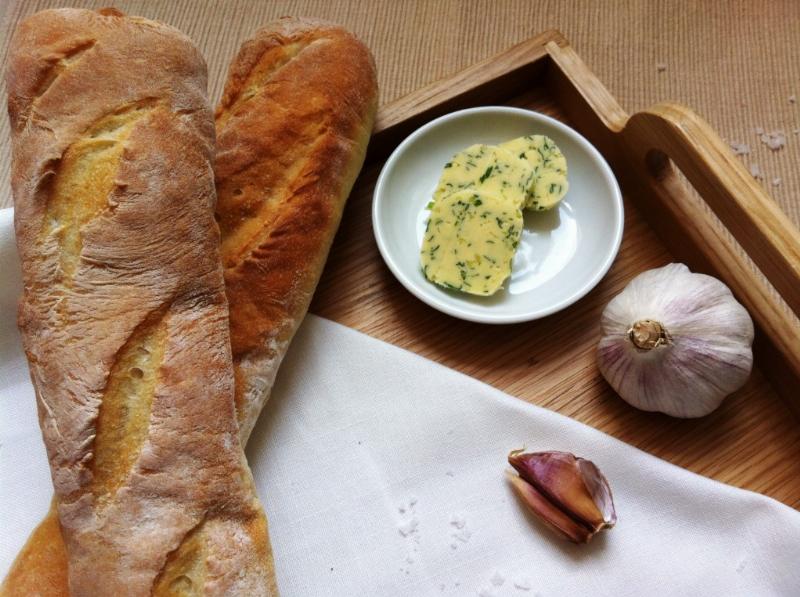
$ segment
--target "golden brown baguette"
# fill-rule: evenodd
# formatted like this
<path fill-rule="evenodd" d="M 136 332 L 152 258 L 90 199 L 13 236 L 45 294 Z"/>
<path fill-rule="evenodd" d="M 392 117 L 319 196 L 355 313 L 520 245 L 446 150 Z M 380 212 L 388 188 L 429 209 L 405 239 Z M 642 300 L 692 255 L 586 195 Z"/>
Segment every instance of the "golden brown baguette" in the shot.
<path fill-rule="evenodd" d="M 212 218 L 214 195 L 212 168 L 214 130 L 205 94 L 206 64 L 188 39 L 173 29 L 148 20 L 123 17 L 119 12 L 64 9 L 40 12 L 19 25 L 12 41 L 8 79 L 13 156 L 12 185 L 15 201 L 15 226 L 25 285 L 18 318 L 38 403 L 41 426 L 49 458 L 62 534 L 67 548 L 70 592 L 74 595 L 220 594 L 263 595 L 273 591 L 266 524 L 240 444 L 233 400 L 233 375 L 217 229 Z"/>
<path fill-rule="evenodd" d="M 295 209 L 314 208 L 320 201 L 327 205 L 328 217 L 313 239 L 285 245 L 282 252 L 287 261 L 275 270 L 283 283 L 286 318 L 276 317 L 272 334 L 264 334 L 265 339 L 278 338 L 276 349 L 263 360 L 268 367 L 263 373 L 254 365 L 245 370 L 236 364 L 237 394 L 242 402 L 244 387 L 260 388 L 261 394 L 238 411 L 245 423 L 240 427 L 243 443 L 269 394 L 274 375 L 297 325 L 301 321 L 319 277 L 345 201 L 362 162 L 377 103 L 377 87 L 372 59 L 364 46 L 340 27 L 307 20 L 283 19 L 259 31 L 255 40 L 247 43 L 231 66 L 225 98 L 229 101 L 247 78 L 254 51 L 269 48 L 259 60 L 264 73 L 284 62 L 294 43 L 310 31 L 327 40 L 327 51 L 335 53 L 335 64 L 327 60 L 324 67 L 317 60 L 303 62 L 304 68 L 324 68 L 320 75 L 336 85 L 330 89 L 325 110 L 342 119 L 341 106 L 353 105 L 349 123 L 339 121 L 338 125 L 350 141 L 336 145 L 336 153 L 350 151 L 350 155 L 334 156 L 337 162 L 348 164 L 342 171 L 328 170 L 322 173 L 315 187 L 293 199 Z M 240 103 L 236 117 L 231 119 L 224 99 L 217 111 L 217 133 L 221 137 L 225 125 L 227 151 L 218 153 L 217 170 L 218 197 L 217 218 L 227 223 L 242 217 L 237 187 L 225 183 L 230 177 L 221 175 L 249 150 L 247 130 L 253 127 L 271 127 L 277 137 L 284 137 L 294 124 L 281 116 L 281 106 L 270 102 L 274 86 L 267 86 L 266 76 L 257 93 L 247 103 Z M 59 535 L 57 518 L 52 507 L 46 518 L 32 534 L 5 580 L 0 594 L 13 597 L 36 594 L 52 597 L 66 596 L 67 559 Z M 262 287 L 273 288 L 268 269 L 262 278 L 256 267 L 237 274 L 241 251 L 237 244 L 225 242 L 229 234 L 252 222 L 264 237 L 281 230 L 284 220 L 268 210 L 253 209 L 235 225 L 222 226 L 222 260 L 231 265 L 227 278 L 236 277 L 242 290 L 250 283 L 251 293 L 259 293 Z M 252 169 L 257 175 L 276 167 L 272 151 L 256 154 Z M 251 304 L 246 290 L 229 294 L 231 318 L 237 317 L 239 310 Z M 304 137 L 297 140 L 298 145 L 286 148 L 298 160 L 306 160 L 315 146 Z M 287 264 L 294 263 L 294 275 L 301 283 L 285 288 Z M 338 78 L 343 68 L 350 76 Z M 240 349 L 239 363 L 247 352 Z M 326 92 L 320 86 L 315 93 Z M 271 124 L 264 120 L 271 115 Z M 251 375 L 260 381 L 250 381 Z"/>
<path fill-rule="evenodd" d="M 286 18 L 267 25 L 243 46 L 230 68 L 222 100 L 216 111 L 217 146 L 216 181 L 218 196 L 217 216 L 222 234 L 221 248 L 228 300 L 232 304 L 230 326 L 236 378 L 236 404 L 242 438 L 247 439 L 264 404 L 288 344 L 306 312 L 326 260 L 346 200 L 363 163 L 377 105 L 377 84 L 373 59 L 367 48 L 343 28 L 315 20 Z"/>

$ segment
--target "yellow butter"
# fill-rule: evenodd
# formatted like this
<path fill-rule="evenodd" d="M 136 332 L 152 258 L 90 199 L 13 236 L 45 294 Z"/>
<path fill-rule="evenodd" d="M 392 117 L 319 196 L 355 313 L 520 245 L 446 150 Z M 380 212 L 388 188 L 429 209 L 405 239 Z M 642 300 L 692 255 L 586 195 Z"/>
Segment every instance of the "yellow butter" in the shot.
<path fill-rule="evenodd" d="M 544 210 L 553 208 L 562 200 L 568 189 L 566 158 L 552 139 L 543 135 L 531 135 L 513 139 L 501 144 L 500 147 L 507 150 L 517 157 L 526 160 L 535 171 L 535 175 L 529 188 L 525 204 L 526 208 L 537 210 Z"/>
<path fill-rule="evenodd" d="M 495 293 L 509 276 L 515 251 L 518 244 L 523 226 L 522 212 L 516 204 L 481 190 L 464 189 L 440 198 L 433 202 L 422 245 L 420 258 L 423 273 L 428 280 L 442 286 L 472 294 L 487 296 Z"/>
<path fill-rule="evenodd" d="M 445 166 L 433 196 L 434 202 L 455 192 L 464 189 L 475 189 L 505 200 L 520 207 L 525 203 L 529 189 L 532 183 L 534 172 L 532 167 L 523 159 L 517 157 L 507 150 L 494 146 L 476 144 L 456 154 Z"/>

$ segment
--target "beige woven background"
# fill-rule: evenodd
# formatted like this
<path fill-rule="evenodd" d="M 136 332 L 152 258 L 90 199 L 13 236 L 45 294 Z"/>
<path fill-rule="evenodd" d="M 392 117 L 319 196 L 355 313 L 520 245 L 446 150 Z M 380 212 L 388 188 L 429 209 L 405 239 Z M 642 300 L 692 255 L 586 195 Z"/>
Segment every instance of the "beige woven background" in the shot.
<path fill-rule="evenodd" d="M 480 59 L 485 58 L 547 28 L 559 28 L 576 49 L 629 113 L 661 100 L 676 100 L 697 109 L 726 140 L 750 144 L 752 154 L 742 157 L 746 165 L 757 164 L 766 175 L 763 184 L 795 222 L 800 225 L 800 136 L 793 132 L 800 127 L 800 5 L 797 0 L 724 1 L 720 0 L 671 1 L 493 0 L 486 1 L 318 0 L 273 1 L 241 0 L 135 0 L 116 2 L 109 0 L 0 0 L 0 48 L 4 71 L 10 33 L 21 18 L 40 9 L 55 6 L 117 7 L 127 12 L 165 21 L 187 32 L 197 43 L 208 60 L 212 100 L 218 99 L 227 65 L 239 45 L 261 24 L 281 15 L 314 16 L 339 22 L 357 33 L 373 50 L 378 66 L 382 102 L 389 101 Z M 9 186 L 9 132 L 6 118 L 0 119 L 0 208 L 11 205 Z M 786 147 L 774 153 L 760 142 L 754 128 L 783 131 L 787 137 Z M 0 82 L 0 93 L 5 98 L 5 84 Z M 795 94 L 799 103 L 789 102 Z"/>

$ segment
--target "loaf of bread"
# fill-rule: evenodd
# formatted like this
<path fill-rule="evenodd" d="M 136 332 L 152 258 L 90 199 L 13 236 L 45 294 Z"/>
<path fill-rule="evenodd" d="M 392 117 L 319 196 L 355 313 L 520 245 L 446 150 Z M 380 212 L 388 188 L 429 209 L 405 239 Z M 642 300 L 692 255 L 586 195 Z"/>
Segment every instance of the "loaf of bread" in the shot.
<path fill-rule="evenodd" d="M 343 28 L 307 19 L 285 18 L 266 26 L 244 44 L 231 66 L 222 98 L 216 112 L 217 147 L 216 182 L 218 197 L 217 215 L 222 237 L 221 247 L 228 300 L 231 305 L 231 337 L 236 376 L 236 405 L 242 437 L 246 439 L 262 409 L 287 346 L 306 311 L 323 268 L 347 198 L 363 163 L 377 104 L 377 85 L 373 59 L 367 48 Z"/>
<path fill-rule="evenodd" d="M 266 524 L 241 447 L 233 399 L 234 381 L 218 234 L 214 221 L 213 122 L 205 93 L 206 73 L 203 59 L 185 35 L 163 25 L 109 11 L 65 10 L 40 12 L 21 23 L 11 42 L 8 79 L 13 158 L 12 169 L 16 232 L 24 285 L 18 320 L 38 402 L 40 423 L 49 458 L 60 524 L 68 558 L 69 588 L 71 595 L 266 595 L 274 592 Z"/>
<path fill-rule="evenodd" d="M 264 27 L 245 45 L 230 69 L 225 96 L 217 111 L 217 133 L 225 148 L 220 144 L 217 159 L 217 218 L 222 224 L 222 255 L 228 284 L 236 279 L 238 292 L 229 292 L 230 316 L 245 325 L 247 316 L 260 324 L 258 337 L 234 340 L 236 384 L 241 439 L 244 443 L 270 392 L 275 373 L 296 328 L 303 317 L 322 270 L 345 201 L 363 161 L 377 102 L 377 86 L 373 62 L 366 47 L 340 27 L 315 21 L 286 18 Z M 39 595 L 51 597 L 68 595 L 66 555 L 53 508 L 31 536 L 5 580 L 1 593 L 8 596 Z M 254 261 L 259 255 L 245 255 L 246 243 L 226 241 L 244 228 L 264 239 L 287 237 L 283 245 L 273 240 L 261 261 L 262 267 L 241 267 L 245 256 Z M 291 131 L 297 124 L 283 116 L 289 110 L 301 116 L 309 111 L 308 99 L 321 108 L 315 117 L 322 126 L 319 135 L 296 136 Z M 288 180 L 271 188 L 258 186 L 258 179 L 276 180 L 287 167 L 315 180 L 310 186 Z M 299 73 L 270 84 L 271 75 L 291 60 Z M 296 44 L 313 42 L 324 49 L 327 56 L 296 51 Z M 252 308 L 264 292 L 272 309 Z M 249 176 L 237 171 L 237 165 L 250 158 Z M 297 211 L 295 221 L 305 226 L 298 231 L 286 230 Z M 290 157 L 288 161 L 272 145 L 286 139 L 282 149 Z M 327 158 L 342 168 L 322 168 Z M 271 142 L 252 144 L 267 133 Z M 251 208 L 242 202 L 246 191 L 250 195 Z M 250 95 L 247 102 L 242 101 L 242 89 Z M 305 69 L 317 70 L 313 77 Z M 318 220 L 304 216 L 318 214 Z M 276 203 L 286 206 L 277 210 Z"/>

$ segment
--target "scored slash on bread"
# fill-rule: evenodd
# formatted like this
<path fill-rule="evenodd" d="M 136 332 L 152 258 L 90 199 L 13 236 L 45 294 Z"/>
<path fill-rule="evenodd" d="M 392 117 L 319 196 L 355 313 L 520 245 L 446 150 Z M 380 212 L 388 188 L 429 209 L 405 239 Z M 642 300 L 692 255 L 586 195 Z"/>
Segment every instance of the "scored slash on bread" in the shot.
<path fill-rule="evenodd" d="M 18 323 L 37 398 L 41 427 L 49 459 L 57 509 L 68 558 L 69 591 L 74 595 L 149 594 L 195 585 L 208 594 L 264 594 L 271 590 L 271 556 L 266 523 L 238 437 L 224 283 L 212 210 L 214 203 L 212 116 L 206 95 L 206 64 L 189 39 L 176 30 L 154 22 L 123 17 L 118 13 L 68 9 L 40 12 L 21 23 L 12 40 L 8 76 L 13 149 L 12 184 L 15 202 L 15 224 L 24 285 Z"/>
<path fill-rule="evenodd" d="M 347 197 L 362 164 L 375 113 L 378 95 L 374 64 L 368 50 L 345 29 L 316 21 L 287 18 L 270 24 L 245 43 L 230 69 L 224 95 L 215 115 L 218 141 L 215 170 L 218 199 L 216 214 L 221 231 L 221 255 L 229 304 L 235 380 L 235 403 L 241 441 L 245 443 L 267 398 L 280 362 L 307 309 L 323 267 Z M 39 595 L 67 595 L 67 563 L 54 508 L 32 534 L 0 590 L 1 595 L 29 595 L 34 588 Z M 172 577 L 173 590 L 187 589 L 180 594 L 195 594 L 191 586 L 179 585 L 198 573 L 197 537 L 191 536 L 184 541 L 186 548 L 169 562 L 181 569 L 161 574 L 160 581 Z M 269 591 L 276 591 L 271 559 L 268 564 Z M 160 582 L 153 594 L 168 592 L 170 583 Z M 75 52 L 64 59 L 73 60 Z"/>

